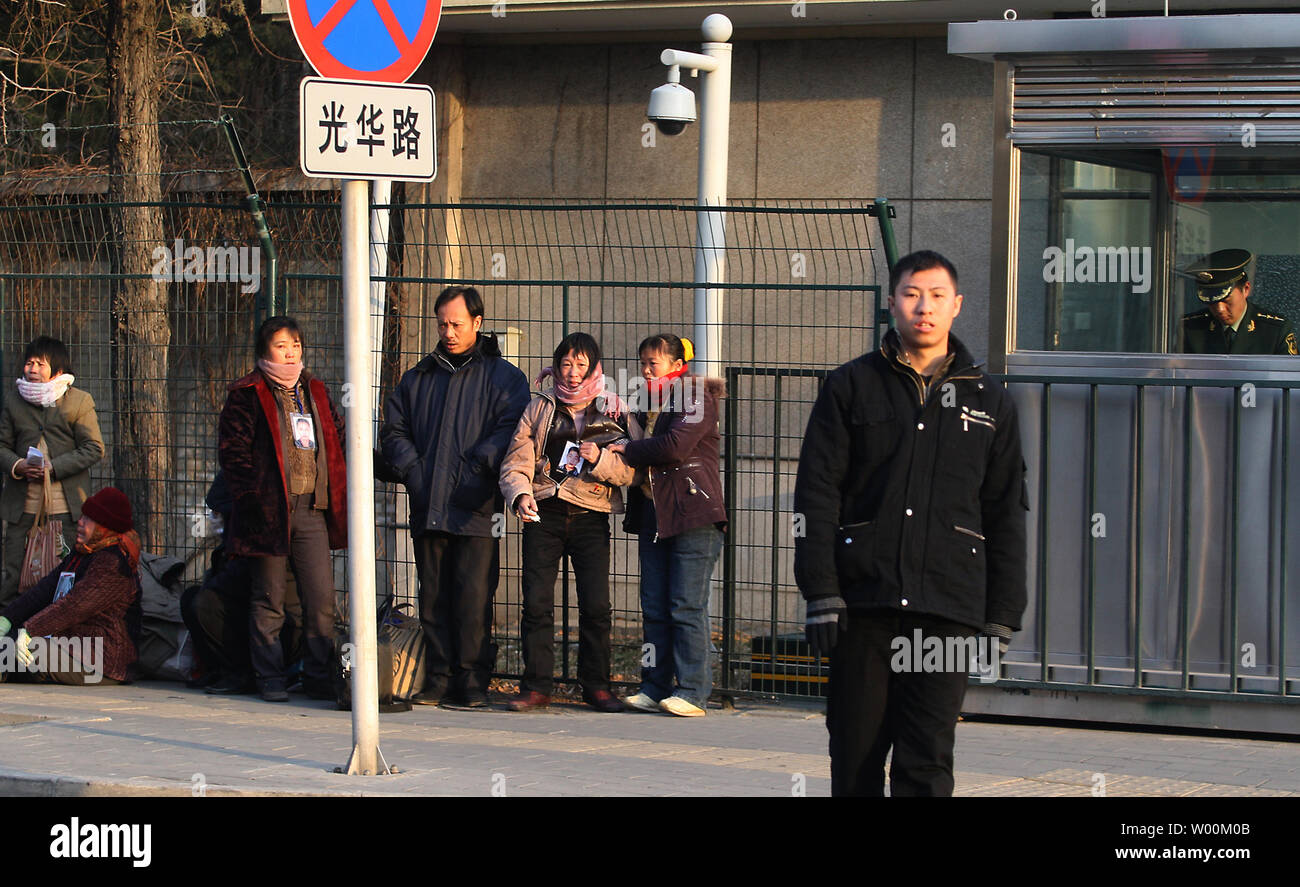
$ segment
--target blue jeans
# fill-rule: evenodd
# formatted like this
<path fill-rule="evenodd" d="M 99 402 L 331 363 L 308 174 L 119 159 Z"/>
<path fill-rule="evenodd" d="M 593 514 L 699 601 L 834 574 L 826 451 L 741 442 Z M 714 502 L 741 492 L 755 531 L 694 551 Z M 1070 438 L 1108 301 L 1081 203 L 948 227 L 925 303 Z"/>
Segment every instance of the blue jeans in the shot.
<path fill-rule="evenodd" d="M 642 683 L 640 691 L 657 702 L 670 695 L 678 696 L 703 708 L 713 690 L 709 656 L 711 645 L 709 614 L 710 582 L 712 573 L 723 543 L 723 533 L 711 524 L 654 542 L 652 533 L 639 536 L 641 572 L 641 600 L 644 640 L 650 648 L 643 652 Z"/>

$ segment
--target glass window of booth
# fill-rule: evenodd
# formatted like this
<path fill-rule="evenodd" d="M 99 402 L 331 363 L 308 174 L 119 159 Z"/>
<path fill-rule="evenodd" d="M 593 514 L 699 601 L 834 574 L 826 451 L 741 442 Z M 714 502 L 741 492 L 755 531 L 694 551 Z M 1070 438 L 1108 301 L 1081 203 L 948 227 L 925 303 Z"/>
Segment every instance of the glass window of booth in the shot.
<path fill-rule="evenodd" d="M 1253 309 L 1294 320 L 1300 319 L 1300 150 L 1263 147 L 1251 148 L 1060 148 L 1020 151 L 1014 351 L 1175 353 L 1181 350 L 1183 316 L 1208 309 L 1198 297 L 1194 279 L 1181 272 L 1198 259 L 1220 249 L 1245 249 L 1255 256 L 1247 269 Z"/>

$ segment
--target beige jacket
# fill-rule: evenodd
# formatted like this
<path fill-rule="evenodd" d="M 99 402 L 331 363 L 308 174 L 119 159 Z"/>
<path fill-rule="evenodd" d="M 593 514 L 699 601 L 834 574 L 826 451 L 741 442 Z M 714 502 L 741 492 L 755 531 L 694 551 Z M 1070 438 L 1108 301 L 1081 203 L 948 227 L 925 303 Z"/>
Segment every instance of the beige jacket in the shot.
<path fill-rule="evenodd" d="M 79 520 L 82 505 L 89 496 L 89 468 L 101 460 L 105 451 L 91 394 L 72 386 L 53 406 L 44 408 L 30 404 L 14 391 L 6 394 L 4 411 L 0 416 L 0 468 L 5 474 L 4 490 L 0 497 L 0 518 L 8 522 L 15 522 L 22 518 L 29 482 L 12 477 L 12 468 L 44 435 L 50 456 L 51 479 L 61 483 L 71 519 Z"/>
<path fill-rule="evenodd" d="M 581 434 L 582 442 L 590 441 L 603 448 L 596 466 L 586 466 L 581 474 L 558 483 L 548 476 L 545 449 L 556 407 L 553 388 L 534 395 L 521 417 L 503 460 L 500 475 L 500 485 L 507 509 L 513 509 L 516 498 L 528 492 L 538 501 L 554 496 L 590 510 L 607 513 L 623 513 L 623 500 L 619 486 L 632 481 L 632 471 L 610 471 L 612 455 L 606 450 L 609 444 L 627 440 L 626 417 L 615 420 L 596 411 L 593 405 L 587 408 L 588 421 Z M 596 480 L 598 474 L 606 480 Z"/>

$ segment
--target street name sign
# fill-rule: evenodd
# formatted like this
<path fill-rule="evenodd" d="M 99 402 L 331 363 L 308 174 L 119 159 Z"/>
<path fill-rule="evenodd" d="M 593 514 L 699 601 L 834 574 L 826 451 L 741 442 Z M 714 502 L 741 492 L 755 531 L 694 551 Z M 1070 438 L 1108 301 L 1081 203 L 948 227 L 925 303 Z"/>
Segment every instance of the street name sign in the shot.
<path fill-rule="evenodd" d="M 436 174 L 436 122 L 433 90 L 426 85 L 384 84 L 306 77 L 300 82 L 300 167 L 308 177 L 351 179 L 387 179 L 403 181 L 432 181 Z"/>

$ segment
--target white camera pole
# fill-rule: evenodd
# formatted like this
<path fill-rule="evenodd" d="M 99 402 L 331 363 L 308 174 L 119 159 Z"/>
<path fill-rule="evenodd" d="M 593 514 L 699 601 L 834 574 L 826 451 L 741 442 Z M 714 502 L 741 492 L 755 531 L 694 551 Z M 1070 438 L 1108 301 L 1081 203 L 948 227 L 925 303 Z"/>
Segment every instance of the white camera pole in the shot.
<path fill-rule="evenodd" d="M 372 403 L 372 359 L 369 248 L 369 181 L 345 180 L 342 186 L 342 212 L 343 304 L 346 413 L 346 450 L 348 502 L 348 570 L 353 748 L 346 770 L 349 775 L 378 775 L 390 772 L 378 745 L 378 684 L 375 582 L 374 501 Z"/>
<path fill-rule="evenodd" d="M 703 55 L 668 49 L 661 54 L 662 63 L 669 66 L 678 65 L 701 72 L 700 140 L 697 206 L 726 206 L 727 186 L 732 45 L 728 42 L 732 33 L 732 22 L 724 15 L 716 13 L 707 17 L 702 24 Z M 724 291 L 705 284 L 725 282 L 726 212 L 701 210 L 697 214 L 697 225 L 694 269 L 696 286 L 694 311 L 696 358 L 696 372 L 701 375 L 721 376 L 723 362 L 723 342 L 722 338 L 725 301 Z"/>

